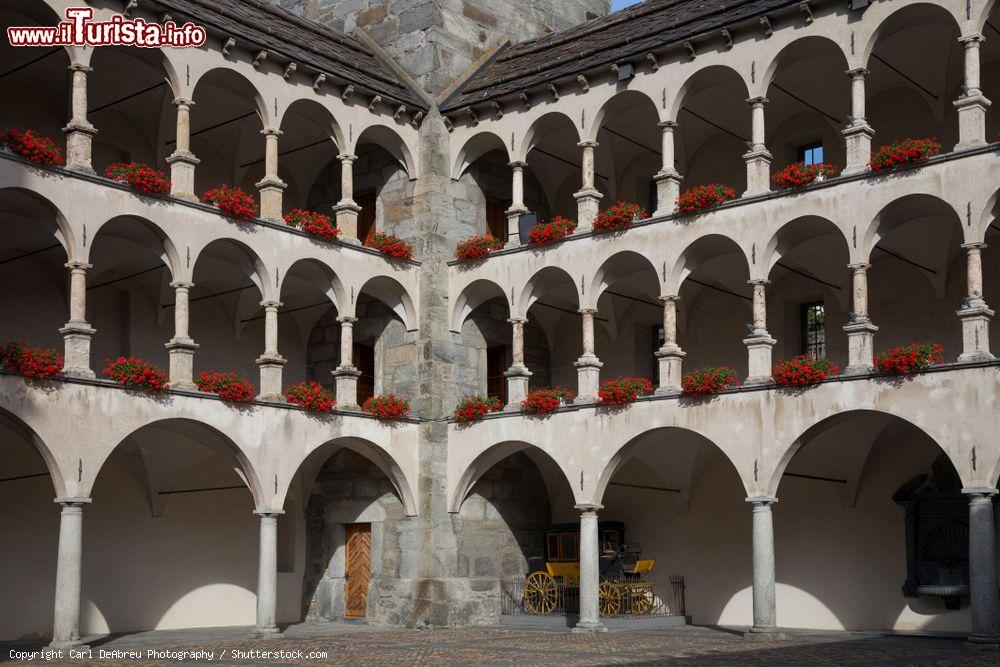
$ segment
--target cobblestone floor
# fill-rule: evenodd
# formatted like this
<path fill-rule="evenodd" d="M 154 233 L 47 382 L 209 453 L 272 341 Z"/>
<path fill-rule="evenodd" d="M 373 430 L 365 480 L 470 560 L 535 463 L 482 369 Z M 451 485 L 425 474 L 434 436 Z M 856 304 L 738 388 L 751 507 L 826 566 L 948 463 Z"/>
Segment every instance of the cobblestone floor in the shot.
<path fill-rule="evenodd" d="M 90 655 L 50 659 L 45 664 L 57 665 L 82 664 L 177 665 L 181 652 L 187 652 L 184 664 L 239 665 L 364 665 L 368 667 L 414 665 L 741 665 L 1000 665 L 1000 654 L 980 651 L 957 639 L 841 633 L 835 634 L 793 634 L 783 641 L 744 640 L 739 634 L 723 630 L 692 627 L 659 630 L 613 631 L 596 635 L 574 635 L 564 630 L 524 628 L 495 628 L 424 630 L 369 627 L 351 624 L 309 624 L 290 627 L 280 638 L 248 639 L 246 628 L 230 628 L 152 632 L 91 639 Z M 11 653 L 39 647 L 4 644 L 0 660 L 22 661 L 28 656 Z M 114 653 L 136 651 L 132 656 Z M 36 656 L 34 664 L 44 662 Z"/>

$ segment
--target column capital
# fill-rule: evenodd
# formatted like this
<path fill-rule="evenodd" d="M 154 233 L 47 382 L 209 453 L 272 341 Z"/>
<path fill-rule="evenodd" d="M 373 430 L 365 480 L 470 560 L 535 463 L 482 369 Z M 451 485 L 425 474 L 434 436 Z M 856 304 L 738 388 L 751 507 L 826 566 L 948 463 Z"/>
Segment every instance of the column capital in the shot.
<path fill-rule="evenodd" d="M 970 496 L 970 501 L 979 498 L 990 499 L 998 493 L 998 489 L 987 487 L 975 487 L 971 488 L 962 488 L 961 491 L 962 495 Z"/>
<path fill-rule="evenodd" d="M 745 501 L 754 505 L 755 507 L 758 506 L 768 507 L 773 504 L 778 502 L 778 498 L 774 496 L 758 495 L 748 496 Z"/>
<path fill-rule="evenodd" d="M 969 34 L 963 35 L 958 38 L 958 42 L 965 44 L 967 48 L 974 44 L 978 44 L 985 41 L 985 37 L 980 33 L 971 33 Z"/>
<path fill-rule="evenodd" d="M 594 308 L 582 308 L 578 310 L 579 314 L 583 315 L 587 314 L 594 315 L 598 314 L 598 310 Z"/>
<path fill-rule="evenodd" d="M 92 503 L 92 498 L 88 497 L 56 497 L 53 502 L 64 506 L 64 508 L 69 507 L 78 507 L 84 504 L 88 504 Z"/>
<path fill-rule="evenodd" d="M 277 309 L 281 307 L 284 303 L 277 300 L 262 300 L 259 305 L 267 309 Z"/>
<path fill-rule="evenodd" d="M 336 317 L 336 321 L 342 324 L 352 324 L 358 321 L 358 318 L 353 316 L 344 315 Z"/>
<path fill-rule="evenodd" d="M 347 162 L 352 163 L 358 159 L 357 155 L 349 153 L 341 153 L 336 156 L 338 160 L 342 162 L 342 163 Z"/>
<path fill-rule="evenodd" d="M 93 71 L 93 68 L 79 63 L 71 63 L 68 67 L 69 70 L 73 72 L 81 72 L 88 73 Z"/>
<path fill-rule="evenodd" d="M 746 98 L 746 102 L 752 106 L 757 107 L 762 107 L 768 103 L 769 103 L 769 99 L 764 96 L 755 96 L 755 97 Z"/>
<path fill-rule="evenodd" d="M 674 294 L 667 294 L 665 295 L 660 295 L 659 299 L 664 303 L 671 302 L 677 302 L 681 300 L 681 296 Z"/>
<path fill-rule="evenodd" d="M 523 317 L 512 317 L 505 320 L 509 323 L 513 325 L 518 324 L 523 325 L 527 323 L 528 319 Z"/>
<path fill-rule="evenodd" d="M 282 130 L 275 128 L 265 128 L 260 130 L 260 134 L 269 137 L 279 137 L 283 134 Z"/>
<path fill-rule="evenodd" d="M 961 248 L 967 250 L 976 249 L 981 250 L 987 248 L 987 243 L 979 241 L 973 241 L 975 242 L 965 243 L 960 245 Z"/>
<path fill-rule="evenodd" d="M 64 264 L 65 267 L 72 270 L 81 270 L 85 271 L 89 269 L 93 268 L 93 265 L 85 262 L 79 261 L 73 260 L 75 261 L 70 261 Z"/>
<path fill-rule="evenodd" d="M 189 98 L 178 96 L 172 100 L 172 104 L 179 107 L 183 106 L 188 107 L 194 106 L 196 102 Z"/>
<path fill-rule="evenodd" d="M 657 123 L 657 128 L 658 126 L 661 130 L 665 130 L 669 129 L 672 130 L 678 127 L 677 121 L 673 120 L 665 120 Z"/>
<path fill-rule="evenodd" d="M 578 142 L 577 146 L 583 148 L 595 148 L 599 146 L 599 144 L 597 141 L 589 140 Z"/>
<path fill-rule="evenodd" d="M 860 78 L 866 78 L 869 74 L 869 70 L 863 67 L 850 69 L 845 71 L 845 74 L 849 77 L 853 79 Z"/>
<path fill-rule="evenodd" d="M 170 287 L 176 289 L 183 288 L 189 290 L 194 287 L 194 283 L 189 281 L 177 280 L 169 283 Z"/>
<path fill-rule="evenodd" d="M 523 169 L 527 167 L 527 162 L 520 160 L 515 160 L 508 163 L 508 166 L 514 169 Z"/>
<path fill-rule="evenodd" d="M 846 267 L 855 272 L 866 271 L 871 267 L 870 263 L 865 262 L 849 263 Z"/>
<path fill-rule="evenodd" d="M 574 504 L 574 508 L 581 512 L 581 514 L 586 515 L 596 515 L 598 511 L 603 509 L 605 507 L 601 504 L 589 503 Z"/>
<path fill-rule="evenodd" d="M 752 279 L 747 281 L 747 284 L 754 286 L 767 286 L 771 284 L 771 281 L 767 279 Z"/>
<path fill-rule="evenodd" d="M 261 517 L 262 518 L 276 518 L 281 515 L 285 514 L 285 511 L 282 509 L 267 508 L 263 509 L 254 509 L 252 513 Z"/>

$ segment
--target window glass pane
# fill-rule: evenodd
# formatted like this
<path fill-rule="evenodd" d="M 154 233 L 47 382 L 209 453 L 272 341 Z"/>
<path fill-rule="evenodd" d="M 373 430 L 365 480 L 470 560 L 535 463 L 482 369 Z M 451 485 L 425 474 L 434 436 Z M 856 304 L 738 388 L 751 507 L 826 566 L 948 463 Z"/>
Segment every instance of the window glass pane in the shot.
<path fill-rule="evenodd" d="M 822 143 L 813 143 L 800 146 L 798 152 L 800 161 L 802 161 L 807 165 L 818 164 L 823 162 L 823 148 Z"/>
<path fill-rule="evenodd" d="M 811 355 L 817 359 L 825 357 L 825 310 L 822 302 L 803 304 L 801 312 L 802 320 L 802 353 Z"/>

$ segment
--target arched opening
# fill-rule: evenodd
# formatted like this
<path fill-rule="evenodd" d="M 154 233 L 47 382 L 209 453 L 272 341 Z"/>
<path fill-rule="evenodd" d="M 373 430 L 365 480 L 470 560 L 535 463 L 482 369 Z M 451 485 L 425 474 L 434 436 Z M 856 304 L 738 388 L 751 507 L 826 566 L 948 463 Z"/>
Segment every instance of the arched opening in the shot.
<path fill-rule="evenodd" d="M 644 93 L 628 90 L 617 94 L 606 103 L 595 119 L 597 130 L 596 139 L 600 145 L 596 152 L 596 167 L 598 172 L 606 175 L 605 207 L 622 200 L 637 203 L 648 212 L 657 211 L 656 188 L 653 177 L 662 167 L 662 157 L 660 132 L 657 126 L 659 116 L 652 100 Z"/>
<path fill-rule="evenodd" d="M 289 363 L 285 368 L 283 378 L 286 386 L 305 381 L 315 381 L 334 391 L 332 371 L 340 364 L 339 327 L 335 323 L 344 299 L 343 288 L 339 279 L 328 266 L 316 260 L 298 260 L 283 276 L 280 301 L 284 304 L 279 312 L 279 337 L 288 343 L 289 350 L 281 350 L 284 356 L 295 359 L 297 363 Z M 325 319 L 333 321 L 334 327 L 321 327 L 319 323 Z"/>
<path fill-rule="evenodd" d="M 573 194 L 580 190 L 582 181 L 581 160 L 581 149 L 576 145 L 582 140 L 572 121 L 564 114 L 553 112 L 542 116 L 534 122 L 521 141 L 520 158 L 527 163 L 526 172 L 534 177 L 541 187 L 542 198 L 533 212 L 538 214 L 540 220 L 559 215 L 575 220 L 577 215 L 577 206 Z M 598 171 L 595 175 L 595 187 L 606 194 L 608 186 L 607 175 Z"/>
<path fill-rule="evenodd" d="M 536 328 L 543 334 L 546 342 L 547 355 L 537 352 L 536 357 L 549 360 L 547 366 L 535 366 L 526 354 L 526 364 L 532 375 L 529 380 L 529 387 L 534 388 L 559 386 L 577 390 L 577 373 L 573 364 L 582 352 L 582 332 L 579 293 L 572 278 L 563 269 L 550 266 L 540 270 L 531 278 L 521 292 L 516 308 L 519 317 L 527 318 L 526 331 Z M 538 341 L 537 333 L 532 332 L 531 337 Z M 603 320 L 596 318 L 598 326 Z"/>
<path fill-rule="evenodd" d="M 984 96 L 991 101 L 1000 100 L 1000 5 L 995 3 L 986 19 L 982 33 L 987 40 L 980 45 L 980 59 L 981 85 Z M 995 102 L 986 112 L 986 141 L 994 141 L 1000 138 L 1000 110 Z"/>
<path fill-rule="evenodd" d="M 309 196 L 326 165 L 339 164 L 336 158 L 343 143 L 341 130 L 329 110 L 314 100 L 300 99 L 292 103 L 282 116 L 280 128 L 282 132 L 279 142 L 279 176 L 288 186 L 284 192 L 283 201 L 284 212 L 297 208 L 310 209 Z M 330 208 L 317 208 L 317 212 L 330 215 Z"/>
<path fill-rule="evenodd" d="M 987 247 L 982 252 L 984 299 L 989 303 L 1000 303 L 1000 190 L 992 197 L 992 206 L 984 221 L 986 225 L 983 237 Z M 1000 347 L 1000 327 L 992 326 L 990 332 L 991 353 L 996 354 Z"/>

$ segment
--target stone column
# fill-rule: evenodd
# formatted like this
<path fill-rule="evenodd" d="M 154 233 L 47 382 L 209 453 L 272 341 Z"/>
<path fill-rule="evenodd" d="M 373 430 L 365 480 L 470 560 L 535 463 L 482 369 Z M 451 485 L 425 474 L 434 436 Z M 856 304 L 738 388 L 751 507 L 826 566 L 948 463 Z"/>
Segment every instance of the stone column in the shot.
<path fill-rule="evenodd" d="M 998 489 L 992 488 L 962 489 L 969 498 L 969 572 L 971 595 L 972 633 L 967 640 L 974 643 L 1000 646 L 1000 599 L 998 595 L 997 554 L 993 500 Z"/>
<path fill-rule="evenodd" d="M 358 238 L 358 215 L 362 208 L 353 199 L 353 164 L 357 159 L 357 155 L 344 153 L 337 156 L 341 163 L 341 198 L 337 205 L 333 208 L 336 218 L 337 227 L 341 229 L 341 237 L 344 241 L 357 244 L 364 240 Z"/>
<path fill-rule="evenodd" d="M 86 271 L 93 266 L 84 262 L 71 261 L 64 265 L 70 270 L 69 300 L 70 304 L 70 319 L 64 327 L 59 330 L 64 339 L 64 375 L 83 378 L 94 378 L 95 374 L 90 367 L 90 356 L 91 338 L 97 333 L 86 320 Z"/>
<path fill-rule="evenodd" d="M 773 528 L 771 505 L 777 502 L 777 498 L 758 496 L 746 499 L 752 504 L 752 554 L 753 614 L 753 624 L 746 637 L 780 639 L 785 636 L 777 631 L 776 616 L 775 581 L 775 562 Z"/>
<path fill-rule="evenodd" d="M 595 150 L 598 145 L 596 141 L 583 141 L 577 145 L 582 148 L 582 185 L 581 190 L 573 195 L 577 202 L 578 209 L 577 230 L 581 232 L 591 231 L 594 220 L 598 213 L 600 200 L 604 197 L 595 187 L 596 170 L 595 163 Z"/>
<path fill-rule="evenodd" d="M 653 177 L 656 183 L 657 199 L 657 207 L 654 216 L 663 216 L 671 214 L 675 211 L 676 201 L 679 195 L 682 177 L 675 167 L 675 157 L 674 134 L 677 125 L 676 121 L 663 121 L 657 125 L 661 129 L 662 151 L 662 169 Z"/>
<path fill-rule="evenodd" d="M 658 360 L 659 370 L 659 387 L 654 391 L 658 395 L 678 394 L 682 391 L 682 361 L 685 353 L 677 343 L 677 303 L 680 297 L 675 295 L 668 295 L 660 297 L 664 304 L 663 313 L 664 342 L 660 349 L 656 351 L 655 355 Z"/>
<path fill-rule="evenodd" d="M 768 99 L 764 97 L 754 97 L 747 100 L 752 110 L 752 145 L 749 151 L 743 155 L 746 164 L 747 174 L 747 189 L 743 196 L 747 197 L 763 194 L 770 192 L 770 165 L 773 157 L 766 147 L 765 142 L 765 109 Z"/>
<path fill-rule="evenodd" d="M 58 498 L 54 501 L 62 506 L 60 518 L 54 609 L 53 637 L 49 649 L 82 648 L 79 629 L 80 621 L 82 565 L 82 540 L 83 504 L 90 503 L 91 498 Z"/>
<path fill-rule="evenodd" d="M 964 73 L 964 84 L 961 96 L 954 103 L 959 115 L 959 141 L 956 146 L 956 150 L 966 149 L 986 145 L 986 112 L 991 103 L 982 93 L 980 86 L 980 44 L 985 40 L 981 34 L 963 35 L 959 40 L 965 46 Z"/>
<path fill-rule="evenodd" d="M 524 341 L 524 329 L 527 319 L 515 317 L 507 320 L 512 326 L 512 366 L 504 373 L 507 380 L 507 388 L 508 400 L 506 408 L 510 410 L 519 410 L 521 401 L 525 398 L 528 390 L 531 373 L 525 365 L 523 349 Z"/>
<path fill-rule="evenodd" d="M 583 308 L 579 311 L 582 316 L 583 352 L 581 356 L 574 364 L 578 370 L 578 393 L 575 403 L 596 403 L 600 379 L 600 369 L 603 365 L 595 354 L 594 317 L 597 313 L 596 309 Z"/>
<path fill-rule="evenodd" d="M 71 117 L 68 123 L 62 130 L 66 136 L 66 167 L 72 169 L 89 173 L 95 173 L 92 164 L 92 138 L 99 131 L 87 120 L 87 73 L 93 70 L 89 67 L 78 64 L 71 64 L 69 68 L 71 72 Z"/>
<path fill-rule="evenodd" d="M 957 313 L 962 322 L 963 342 L 963 351 L 958 361 L 983 361 L 993 359 L 989 343 L 989 322 L 994 313 L 987 305 L 983 297 L 982 278 L 982 264 L 981 251 L 986 247 L 985 243 L 976 242 L 962 245 L 967 253 L 967 296 Z"/>
<path fill-rule="evenodd" d="M 168 349 L 169 359 L 170 385 L 172 389 L 183 389 L 188 390 L 196 388 L 193 379 L 193 364 L 194 354 L 198 346 L 189 336 L 189 293 L 194 283 L 179 281 L 175 281 L 170 284 L 175 289 L 174 320 L 175 332 L 174 337 L 164 346 Z"/>
<path fill-rule="evenodd" d="M 278 139 L 282 132 L 277 129 L 268 128 L 261 131 L 265 138 L 265 176 L 255 184 L 260 193 L 260 215 L 261 219 L 277 222 L 283 221 L 283 191 L 288 185 L 278 177 Z"/>
<path fill-rule="evenodd" d="M 758 279 L 749 281 L 753 288 L 753 315 L 752 334 L 742 341 L 748 348 L 748 366 L 749 374 L 744 384 L 766 384 L 772 381 L 771 371 L 772 349 L 777 342 L 769 335 L 766 324 L 766 286 L 771 283 L 767 280 Z"/>
<path fill-rule="evenodd" d="M 871 372 L 873 366 L 874 344 L 874 337 L 879 328 L 871 322 L 868 313 L 868 294 L 867 271 L 870 267 L 866 262 L 847 265 L 852 272 L 852 290 L 853 310 L 850 314 L 850 322 L 843 327 L 848 336 L 849 354 L 849 362 L 843 373 L 844 375 L 861 374 Z"/>
<path fill-rule="evenodd" d="M 866 172 L 869 168 L 871 156 L 871 141 L 875 131 L 868 125 L 866 118 L 866 78 L 868 74 L 868 70 L 861 68 L 846 71 L 851 81 L 851 113 L 846 128 L 841 132 L 845 136 L 846 150 L 846 164 L 843 174 L 848 175 Z"/>
<path fill-rule="evenodd" d="M 579 562 L 580 577 L 579 584 L 579 619 L 577 625 L 573 628 L 573 632 L 602 632 L 607 630 L 600 622 L 599 591 L 599 547 L 598 511 L 603 506 L 584 504 L 575 506 L 581 513 L 580 523 Z"/>
<path fill-rule="evenodd" d="M 254 511 L 260 518 L 259 555 L 259 564 L 257 598 L 257 624 L 251 636 L 272 635 L 281 633 L 276 624 L 277 587 L 277 517 L 285 512 L 278 510 Z"/>
<path fill-rule="evenodd" d="M 505 212 L 507 219 L 508 242 L 513 245 L 521 243 L 519 227 L 519 220 L 520 216 L 529 212 L 524 202 L 523 196 L 524 190 L 524 170 L 527 166 L 526 162 L 520 161 L 513 161 L 509 163 L 512 171 L 512 203 L 510 208 Z"/>
<path fill-rule="evenodd" d="M 170 194 L 175 197 L 193 201 L 199 201 L 195 191 L 195 168 L 201 162 L 190 150 L 190 108 L 194 105 L 194 101 L 179 97 L 172 101 L 177 108 L 175 151 L 165 159 L 170 166 L 171 188 Z"/>
<path fill-rule="evenodd" d="M 273 401 L 284 401 L 282 390 L 282 369 L 287 362 L 278 351 L 278 310 L 283 304 L 277 301 L 262 301 L 260 305 L 265 308 L 265 351 L 256 361 L 260 371 L 260 390 L 259 399 Z"/>
<path fill-rule="evenodd" d="M 358 409 L 357 396 L 357 382 L 362 372 L 353 365 L 353 325 L 358 319 L 350 316 L 341 316 L 336 319 L 340 324 L 340 342 L 341 350 L 340 354 L 341 364 L 333 371 L 336 387 L 336 398 L 338 407 L 345 409 Z"/>

